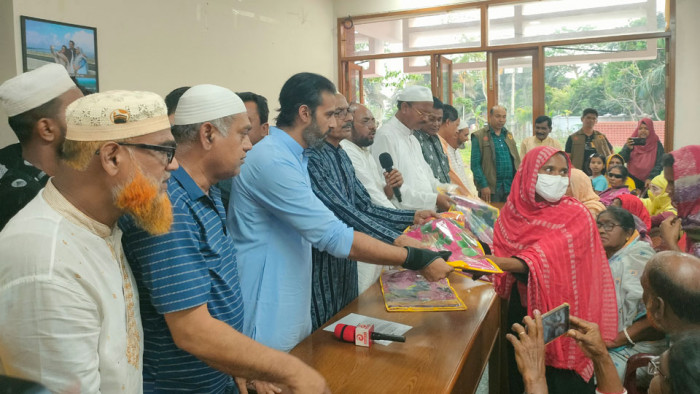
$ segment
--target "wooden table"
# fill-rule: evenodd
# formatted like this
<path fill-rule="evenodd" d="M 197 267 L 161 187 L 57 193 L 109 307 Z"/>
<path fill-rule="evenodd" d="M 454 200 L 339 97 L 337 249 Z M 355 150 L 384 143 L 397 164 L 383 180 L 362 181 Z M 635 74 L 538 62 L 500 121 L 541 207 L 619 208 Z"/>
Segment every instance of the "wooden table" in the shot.
<path fill-rule="evenodd" d="M 370 348 L 358 347 L 353 344 L 340 342 L 331 333 L 318 329 L 290 352 L 318 370 L 326 378 L 332 393 L 473 393 L 490 358 L 489 381 L 492 393 L 498 392 L 502 374 L 500 355 L 503 344 L 499 324 L 501 304 L 491 285 L 480 281 L 475 282 L 459 274 L 450 274 L 450 282 L 468 307 L 467 311 L 434 312 L 386 312 L 379 285 L 375 284 L 330 320 L 330 324 L 350 313 L 354 313 L 406 324 L 413 327 L 406 334 L 406 343 L 393 343 L 388 346 L 374 345 Z"/>

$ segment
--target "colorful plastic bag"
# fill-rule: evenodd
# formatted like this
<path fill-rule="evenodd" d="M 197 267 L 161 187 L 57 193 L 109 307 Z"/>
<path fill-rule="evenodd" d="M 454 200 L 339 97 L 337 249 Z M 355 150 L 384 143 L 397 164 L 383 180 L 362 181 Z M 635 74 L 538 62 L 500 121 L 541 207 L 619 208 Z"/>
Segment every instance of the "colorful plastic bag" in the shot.
<path fill-rule="evenodd" d="M 448 279 L 443 279 L 436 282 L 429 282 L 415 271 L 399 269 L 392 269 L 382 272 L 380 279 L 382 293 L 387 311 L 440 311 L 467 310 L 466 306 L 449 283 Z"/>
<path fill-rule="evenodd" d="M 470 230 L 478 239 L 491 247 L 493 246 L 494 226 L 499 213 L 498 209 L 480 200 L 469 197 L 455 195 L 451 198 L 458 204 L 450 210 L 453 211 L 460 211 L 464 216 L 464 226 Z"/>
<path fill-rule="evenodd" d="M 489 259 L 484 256 L 484 252 L 476 238 L 454 218 L 455 213 L 447 213 L 440 218 L 432 220 L 422 225 L 415 225 L 406 230 L 406 235 L 419 241 L 428 249 L 436 251 L 446 250 L 452 253 L 447 263 L 456 268 L 469 271 L 478 271 L 490 273 L 502 273 L 501 269 Z"/>

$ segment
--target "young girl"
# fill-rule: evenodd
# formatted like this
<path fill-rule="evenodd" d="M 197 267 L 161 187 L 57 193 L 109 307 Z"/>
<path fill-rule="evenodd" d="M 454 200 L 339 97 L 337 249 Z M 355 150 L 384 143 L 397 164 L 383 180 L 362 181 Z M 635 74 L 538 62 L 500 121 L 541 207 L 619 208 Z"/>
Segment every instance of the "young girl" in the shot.
<path fill-rule="evenodd" d="M 606 190 L 608 186 L 607 180 L 605 176 L 605 170 L 604 157 L 597 153 L 595 153 L 590 157 L 589 166 L 592 175 L 590 176 L 595 192 L 599 193 Z"/>

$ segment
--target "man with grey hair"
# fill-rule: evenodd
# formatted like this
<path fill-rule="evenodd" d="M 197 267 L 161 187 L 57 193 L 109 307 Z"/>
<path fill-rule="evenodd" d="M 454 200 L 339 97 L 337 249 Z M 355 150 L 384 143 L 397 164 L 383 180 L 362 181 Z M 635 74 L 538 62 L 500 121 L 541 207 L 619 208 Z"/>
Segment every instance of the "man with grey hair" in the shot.
<path fill-rule="evenodd" d="M 647 312 L 647 318 L 651 320 L 653 326 L 673 337 L 683 332 L 700 329 L 700 258 L 685 253 L 674 251 L 664 251 L 656 254 L 646 265 L 641 280 L 643 291 L 643 299 Z"/>
<path fill-rule="evenodd" d="M 251 127 L 243 101 L 230 90 L 216 85 L 196 85 L 187 90 L 179 100 L 172 130 L 178 145 L 178 161 L 182 165 L 173 174 L 167 186 L 173 209 L 174 219 L 170 233 L 156 236 L 148 235 L 133 221 L 125 218 L 119 223 L 125 234 L 123 241 L 126 254 L 133 268 L 139 289 L 146 341 L 144 356 L 144 391 L 149 392 L 166 392 L 185 390 L 193 392 L 224 393 L 234 389 L 233 375 L 242 392 L 247 386 L 244 378 L 282 383 L 299 393 L 320 393 L 326 389 L 324 379 L 315 371 L 296 358 L 264 346 L 241 334 L 243 326 L 243 308 L 235 248 L 227 228 L 225 211 L 216 182 L 237 175 L 251 146 L 248 134 Z M 258 392 L 269 393 L 276 389 L 268 383 L 255 381 L 254 386 Z"/>
<path fill-rule="evenodd" d="M 509 193 L 514 176 L 520 163 L 520 158 L 513 135 L 505 128 L 506 120 L 506 108 L 497 104 L 489 110 L 488 124 L 472 134 L 472 143 L 471 166 L 475 182 L 479 190 L 480 197 L 487 202 L 505 202 Z"/>

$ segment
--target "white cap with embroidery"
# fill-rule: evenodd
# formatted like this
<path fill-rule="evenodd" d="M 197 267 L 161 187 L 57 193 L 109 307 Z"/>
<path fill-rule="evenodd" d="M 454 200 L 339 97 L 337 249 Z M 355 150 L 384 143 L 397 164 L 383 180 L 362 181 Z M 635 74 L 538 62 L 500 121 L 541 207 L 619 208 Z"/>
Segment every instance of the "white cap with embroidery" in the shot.
<path fill-rule="evenodd" d="M 66 139 L 76 141 L 101 141 L 123 139 L 149 134 L 170 128 L 166 105 L 162 97 L 153 92 L 115 90 L 90 95 L 80 98 L 69 105 L 66 110 L 66 122 L 67 126 Z"/>

